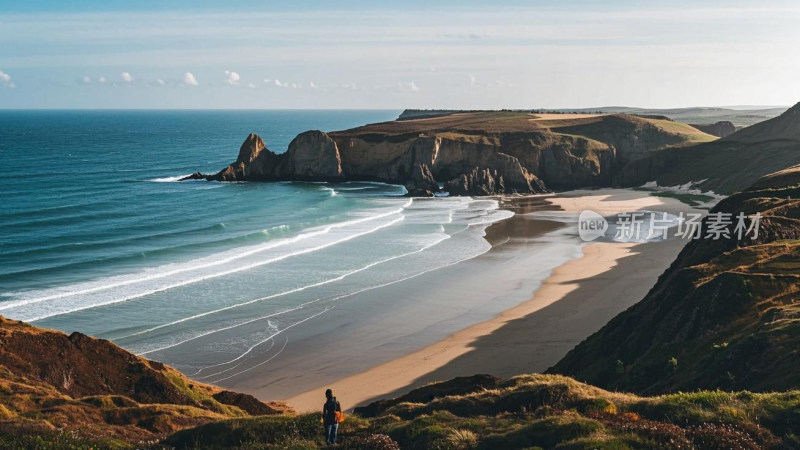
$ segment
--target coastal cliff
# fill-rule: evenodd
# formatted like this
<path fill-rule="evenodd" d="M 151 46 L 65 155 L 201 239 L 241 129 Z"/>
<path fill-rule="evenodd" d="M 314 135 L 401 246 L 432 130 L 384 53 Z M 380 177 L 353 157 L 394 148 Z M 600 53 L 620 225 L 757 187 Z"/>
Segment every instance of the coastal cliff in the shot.
<path fill-rule="evenodd" d="M 300 134 L 291 142 L 286 152 L 281 154 L 270 151 L 259 136 L 251 134 L 241 146 L 237 160 L 214 175 L 195 174 L 186 178 L 219 181 L 375 181 L 405 185 L 410 195 L 429 196 L 442 189 L 453 195 L 484 195 L 545 192 L 552 189 L 569 189 L 610 185 L 621 164 L 667 145 L 690 142 L 699 135 L 708 141 L 714 138 L 688 126 L 684 129 L 669 129 L 656 121 L 625 115 L 591 116 L 580 122 L 548 119 L 524 112 L 495 111 L 454 113 L 441 116 L 390 121 L 337 132 L 308 131 Z"/>
<path fill-rule="evenodd" d="M 726 227 L 729 237 L 716 240 L 707 238 L 690 241 L 675 261 L 643 300 L 618 316 L 571 351 L 548 372 L 570 376 L 606 389 L 652 394 L 703 389 L 747 390 L 764 392 L 797 388 L 800 384 L 798 349 L 800 342 L 800 326 L 797 303 L 800 298 L 800 199 L 800 165 L 764 177 L 748 189 L 722 200 L 710 214 L 727 214 L 734 218 Z M 738 213 L 761 216 L 758 234 L 737 240 L 735 228 Z"/>

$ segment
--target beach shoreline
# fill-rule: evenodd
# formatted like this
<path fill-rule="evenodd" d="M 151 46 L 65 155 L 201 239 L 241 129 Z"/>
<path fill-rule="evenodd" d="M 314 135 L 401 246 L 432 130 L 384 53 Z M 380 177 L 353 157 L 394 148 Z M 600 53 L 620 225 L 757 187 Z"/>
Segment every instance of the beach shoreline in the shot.
<path fill-rule="evenodd" d="M 617 314 L 640 300 L 674 259 L 686 242 L 673 238 L 663 242 L 629 243 L 602 241 L 587 243 L 582 248 L 582 255 L 555 267 L 527 300 L 503 311 L 493 317 L 457 331 L 440 340 L 400 357 L 285 399 L 298 411 L 316 410 L 324 388 L 331 387 L 347 409 L 381 398 L 394 397 L 431 382 L 482 373 L 503 377 L 546 370 L 575 345 L 600 328 Z M 492 225 L 486 231 L 486 238 L 497 251 L 511 240 L 524 238 L 529 231 L 526 219 L 548 210 L 575 214 L 588 209 L 605 216 L 626 212 L 649 210 L 674 214 L 697 211 L 675 199 L 653 196 L 646 192 L 614 189 L 567 191 L 559 194 L 501 198 L 502 207 L 515 211 L 515 216 Z"/>

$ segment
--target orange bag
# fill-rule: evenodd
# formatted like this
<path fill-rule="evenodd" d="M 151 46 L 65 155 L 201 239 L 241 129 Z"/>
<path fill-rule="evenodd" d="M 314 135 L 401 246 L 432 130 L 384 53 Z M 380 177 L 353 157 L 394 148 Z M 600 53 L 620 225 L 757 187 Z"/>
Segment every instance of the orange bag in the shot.
<path fill-rule="evenodd" d="M 335 413 L 336 417 L 336 421 L 337 423 L 341 423 L 345 421 L 345 415 L 340 411 L 336 411 Z"/>

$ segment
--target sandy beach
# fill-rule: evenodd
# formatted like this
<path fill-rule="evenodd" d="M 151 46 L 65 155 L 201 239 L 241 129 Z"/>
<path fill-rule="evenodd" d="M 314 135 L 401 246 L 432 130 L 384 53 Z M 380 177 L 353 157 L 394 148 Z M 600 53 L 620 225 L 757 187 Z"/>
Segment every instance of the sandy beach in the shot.
<path fill-rule="evenodd" d="M 672 238 L 662 242 L 624 243 L 610 241 L 596 241 L 582 246 L 582 255 L 555 268 L 526 301 L 503 311 L 494 317 L 453 333 L 435 343 L 356 374 L 344 377 L 287 399 L 298 411 L 318 410 L 324 388 L 331 387 L 347 409 L 379 398 L 396 396 L 422 385 L 455 377 L 483 373 L 506 377 L 518 374 L 544 371 L 578 343 L 600 328 L 617 314 L 640 300 L 677 255 L 686 241 Z M 575 214 L 587 208 L 607 217 L 623 212 L 646 210 L 676 214 L 695 210 L 673 198 L 657 197 L 641 191 L 607 190 L 575 191 L 554 195 L 503 199 L 504 206 L 516 212 L 514 217 L 494 225 L 487 230 L 487 239 L 498 247 L 527 234 L 529 219 L 549 209 Z"/>

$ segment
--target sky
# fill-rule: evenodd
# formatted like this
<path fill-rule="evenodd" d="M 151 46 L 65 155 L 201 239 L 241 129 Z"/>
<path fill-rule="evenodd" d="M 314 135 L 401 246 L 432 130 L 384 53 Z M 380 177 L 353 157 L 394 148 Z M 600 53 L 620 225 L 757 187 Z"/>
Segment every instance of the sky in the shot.
<path fill-rule="evenodd" d="M 488 109 L 509 108 L 571 108 L 624 105 L 655 108 L 742 105 L 790 105 L 800 101 L 800 1 L 702 1 L 639 2 L 623 0 L 595 1 L 433 1 L 407 0 L 400 2 L 362 1 L 195 1 L 0 0 L 0 108 L 82 108 L 389 109 L 418 108 Z"/>

